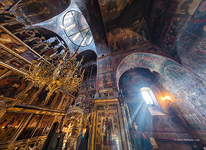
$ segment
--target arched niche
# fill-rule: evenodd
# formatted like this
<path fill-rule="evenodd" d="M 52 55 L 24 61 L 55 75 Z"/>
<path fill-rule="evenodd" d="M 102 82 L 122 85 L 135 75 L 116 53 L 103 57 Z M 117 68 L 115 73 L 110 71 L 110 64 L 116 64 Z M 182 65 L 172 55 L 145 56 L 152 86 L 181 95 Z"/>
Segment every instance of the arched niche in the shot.
<path fill-rule="evenodd" d="M 92 50 L 86 50 L 82 52 L 77 55 L 77 60 L 81 60 L 82 56 L 83 58 L 84 56 L 82 64 L 83 65 L 87 64 L 91 62 L 96 62 L 97 56 L 96 52 Z"/>
<path fill-rule="evenodd" d="M 123 73 L 132 68 L 140 67 L 149 69 L 155 76 L 156 80 L 160 86 L 162 86 L 165 91 L 172 95 L 170 98 L 160 97 L 162 103 L 167 103 L 168 100 L 174 107 L 178 112 L 178 116 L 187 129 L 197 130 L 201 130 L 201 131 L 205 130 L 206 123 L 205 122 L 205 115 L 203 110 L 204 108 L 204 104 L 203 100 L 206 95 L 202 92 L 205 85 L 205 82 L 193 72 L 188 69 L 184 66 L 169 58 L 162 56 L 154 54 L 146 53 L 133 53 L 126 56 L 120 63 L 117 68 L 116 73 L 116 77 L 117 87 L 119 91 L 119 80 Z M 194 119 L 197 121 L 193 124 Z M 164 96 L 168 96 L 165 93 Z"/>
<path fill-rule="evenodd" d="M 172 65 L 172 67 L 175 67 L 183 71 L 185 74 L 187 69 L 181 66 L 180 64 L 173 60 L 164 56 L 149 53 L 145 53 L 137 52 L 138 53 L 133 53 L 126 56 L 119 64 L 116 71 L 116 80 L 118 90 L 119 88 L 119 80 L 122 74 L 128 70 L 132 68 L 141 67 L 139 68 L 144 68 L 148 69 L 152 71 L 155 71 L 168 78 L 172 78 L 173 77 L 168 74 L 167 73 L 166 69 Z M 184 77 L 180 75 L 180 77 L 178 78 Z"/>

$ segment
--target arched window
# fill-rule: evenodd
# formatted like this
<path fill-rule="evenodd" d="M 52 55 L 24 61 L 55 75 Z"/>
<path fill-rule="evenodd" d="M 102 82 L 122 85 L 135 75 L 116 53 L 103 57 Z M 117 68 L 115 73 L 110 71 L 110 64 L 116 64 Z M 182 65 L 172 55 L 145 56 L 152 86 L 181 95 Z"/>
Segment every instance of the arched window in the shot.
<path fill-rule="evenodd" d="M 143 87 L 145 88 L 141 88 L 141 92 L 143 97 L 145 101 L 148 105 L 154 105 L 154 101 L 157 101 L 156 98 L 153 93 L 151 89 L 147 87 Z"/>
<path fill-rule="evenodd" d="M 151 89 L 147 87 L 144 87 L 140 89 L 143 97 L 145 101 L 148 106 L 148 110 L 149 109 L 151 115 L 164 115 L 164 111 L 163 113 L 162 109 L 159 104 L 154 94 Z"/>
<path fill-rule="evenodd" d="M 75 11 L 69 11 L 64 17 L 63 23 L 64 29 L 65 32 L 68 37 L 71 41 L 72 42 L 77 45 L 83 46 L 87 46 L 92 43 L 93 37 L 91 31 L 87 22 L 83 15 L 79 12 Z"/>

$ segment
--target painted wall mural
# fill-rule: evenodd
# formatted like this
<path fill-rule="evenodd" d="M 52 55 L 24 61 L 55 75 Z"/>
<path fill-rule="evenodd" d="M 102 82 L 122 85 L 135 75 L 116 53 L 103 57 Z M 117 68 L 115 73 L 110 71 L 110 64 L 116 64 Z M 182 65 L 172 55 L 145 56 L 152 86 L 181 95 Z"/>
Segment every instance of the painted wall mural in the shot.
<path fill-rule="evenodd" d="M 113 67 L 111 57 L 103 57 L 105 58 L 98 59 L 97 62 L 98 70 L 98 74 L 102 73 L 107 72 L 113 71 L 113 69 L 112 65 Z"/>
<path fill-rule="evenodd" d="M 137 48 L 139 48 L 140 43 L 141 44 L 145 44 L 144 42 L 148 41 L 147 40 L 146 34 L 144 30 L 140 30 L 142 31 L 142 35 L 137 32 L 132 31 L 131 29 L 123 28 L 118 28 L 114 29 L 108 33 L 108 40 L 111 52 L 117 52 L 129 50 Z"/>
<path fill-rule="evenodd" d="M 157 55 L 146 53 L 134 53 L 129 55 L 122 60 L 117 68 L 116 78 L 117 82 L 118 85 L 119 81 L 118 81 L 121 75 L 126 71 L 132 68 L 137 67 L 147 68 L 157 72 L 160 70 L 163 64 L 166 59 L 165 57 Z"/>
<path fill-rule="evenodd" d="M 97 85 L 97 89 L 100 90 L 108 88 L 111 88 L 115 86 L 114 73 L 112 72 L 107 72 L 109 73 L 99 74 L 98 76 Z"/>
<path fill-rule="evenodd" d="M 27 91 L 20 96 L 19 100 L 21 100 L 23 104 L 29 104 L 34 98 L 39 89 L 39 87 L 33 86 L 31 85 L 27 90 Z"/>

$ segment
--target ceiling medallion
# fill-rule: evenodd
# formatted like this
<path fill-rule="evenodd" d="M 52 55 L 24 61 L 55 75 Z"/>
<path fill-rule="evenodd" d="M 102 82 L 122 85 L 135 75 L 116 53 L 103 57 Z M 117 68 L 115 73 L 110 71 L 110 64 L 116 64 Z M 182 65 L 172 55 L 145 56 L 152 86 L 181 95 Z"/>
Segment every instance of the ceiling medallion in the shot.
<path fill-rule="evenodd" d="M 77 57 L 78 52 L 75 52 L 75 53 L 68 56 L 68 51 L 65 55 L 52 57 L 49 62 L 47 62 L 41 59 L 40 62 L 35 61 L 30 66 L 29 70 L 24 72 L 26 72 L 25 78 L 28 80 L 32 81 L 32 82 L 35 86 L 42 87 L 47 86 L 46 90 L 49 90 L 47 97 L 48 99 L 52 94 L 52 93 L 58 91 L 56 90 L 60 90 L 65 93 L 72 94 L 79 89 L 83 80 L 85 70 L 82 70 L 81 65 L 83 58 L 79 61 L 76 60 L 76 55 Z"/>

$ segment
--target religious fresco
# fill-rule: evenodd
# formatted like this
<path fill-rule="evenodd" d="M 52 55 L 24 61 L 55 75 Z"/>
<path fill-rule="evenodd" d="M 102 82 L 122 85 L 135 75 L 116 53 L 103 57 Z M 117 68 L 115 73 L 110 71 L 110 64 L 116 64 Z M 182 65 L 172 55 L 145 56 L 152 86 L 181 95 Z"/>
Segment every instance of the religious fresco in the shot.
<path fill-rule="evenodd" d="M 41 90 L 42 91 L 38 93 L 38 94 L 32 102 L 31 105 L 42 106 L 44 103 L 46 98 L 49 91 L 45 89 L 47 88 L 45 87 Z"/>
<path fill-rule="evenodd" d="M 29 82 L 23 79 L 23 77 L 19 75 L 14 73 L 15 72 L 11 72 L 11 73 L 4 77 L 0 80 L 0 95 L 2 95 L 6 97 L 15 98 L 19 96 L 17 95 L 20 95 L 23 90 L 28 86 Z"/>
<path fill-rule="evenodd" d="M 9 60 L 15 56 L 13 55 L 2 48 L 0 48 L 0 61 L 5 62 Z"/>
<path fill-rule="evenodd" d="M 17 140 L 28 139 L 26 138 L 31 138 L 33 133 L 41 119 L 43 115 L 33 115 L 29 121 L 20 134 L 17 139 Z"/>
<path fill-rule="evenodd" d="M 99 59 L 97 60 L 98 72 L 99 75 L 101 73 L 113 71 L 112 64 L 112 62 L 111 57 L 105 57 L 101 59 Z"/>
<path fill-rule="evenodd" d="M 165 57 L 157 55 L 146 53 L 133 53 L 124 58 L 120 63 L 117 69 L 117 73 L 116 75 L 117 81 L 118 81 L 121 75 L 126 71 L 131 68 L 138 67 L 147 68 L 155 71 L 158 72 L 161 68 L 163 64 L 166 59 Z"/>
<path fill-rule="evenodd" d="M 0 140 L 1 142 L 9 140 L 11 140 L 13 136 L 17 131 L 21 125 L 28 115 L 29 114 L 14 113 L 10 112 L 6 112 L 2 118 L 1 117 L 0 124 Z"/>
<path fill-rule="evenodd" d="M 63 110 L 65 110 L 67 107 L 69 99 L 69 96 L 67 95 L 66 94 L 59 105 L 58 109 Z"/>
<path fill-rule="evenodd" d="M 20 43 L 7 33 L 1 28 L 0 29 L 0 40 L 1 44 L 2 44 L 8 48 L 12 50 L 18 54 L 20 54 L 26 51 L 28 49 Z"/>
<path fill-rule="evenodd" d="M 60 13 L 69 6 L 70 2 L 70 0 L 64 0 L 58 1 L 52 0 L 48 1 L 40 0 L 34 0 L 30 1 L 26 0 L 23 0 L 16 6 L 13 12 L 17 14 L 19 19 L 23 21 L 23 20 L 27 20 L 27 24 L 33 24 L 44 21 L 45 20 L 57 15 Z M 6 4 L 6 7 L 10 7 L 9 6 L 7 2 L 8 1 L 2 0 L 3 3 Z M 11 6 L 14 2 L 15 1 L 8 2 L 12 3 L 10 4 Z M 57 10 L 59 11 L 56 11 Z"/>
<path fill-rule="evenodd" d="M 34 137 L 39 136 L 43 136 L 48 134 L 51 126 L 52 126 L 52 122 L 53 122 L 55 116 L 51 115 L 44 115 L 42 120 L 41 121 L 38 125 L 37 129 L 34 134 Z"/>
<path fill-rule="evenodd" d="M 62 99 L 63 95 L 62 91 L 61 93 L 60 91 L 58 94 L 58 97 L 57 97 L 55 102 L 52 107 L 53 109 L 57 109 Z"/>
<path fill-rule="evenodd" d="M 47 101 L 44 105 L 45 108 L 51 108 L 53 104 L 56 99 L 58 94 L 56 93 L 58 92 L 54 92 Z"/>
<path fill-rule="evenodd" d="M 154 82 L 152 78 L 152 75 L 150 71 L 146 69 L 142 69 L 138 68 L 140 69 L 131 69 L 123 74 L 120 79 L 119 83 L 119 87 L 122 91 L 122 94 L 125 96 L 130 96 L 140 94 L 140 89 L 143 87 L 149 87 L 153 86 Z"/>
<path fill-rule="evenodd" d="M 9 71 L 9 69 L 4 67 L 5 66 L 1 66 L 0 64 L 0 77 L 5 74 L 5 73 Z"/>
<path fill-rule="evenodd" d="M 115 86 L 115 83 L 114 76 L 113 72 L 107 72 L 109 73 L 99 74 L 98 76 L 97 85 L 97 89 L 100 90 L 108 88 L 111 88 Z"/>
<path fill-rule="evenodd" d="M 32 62 L 32 60 L 37 60 L 39 57 L 35 54 L 29 50 L 27 51 L 26 51 L 20 55 L 29 61 Z"/>
<path fill-rule="evenodd" d="M 96 129 L 95 148 L 96 150 L 107 149 L 122 149 L 121 140 L 119 120 L 118 110 L 117 109 L 117 105 L 111 105 L 107 106 L 97 106 L 97 114 L 96 125 Z"/>
<path fill-rule="evenodd" d="M 114 29 L 108 33 L 108 40 L 111 52 L 117 52 L 129 50 L 137 48 L 140 44 L 145 42 L 146 41 L 147 41 L 146 33 L 145 33 L 142 35 L 141 35 L 137 32 L 135 32 L 129 29 L 125 28 L 118 28 Z M 142 30 L 140 31 L 144 32 L 146 31 Z"/>
<path fill-rule="evenodd" d="M 39 89 L 39 87 L 31 85 L 27 90 L 27 91 L 22 94 L 18 99 L 22 101 L 23 104 L 29 104 L 33 99 L 37 93 Z"/>
<path fill-rule="evenodd" d="M 98 0 L 99 2 L 100 7 L 102 15 L 104 18 L 105 23 L 107 21 L 111 18 L 115 18 L 119 16 L 121 12 L 125 7 L 133 2 L 133 0 L 119 0 L 121 1 L 113 0 Z"/>
<path fill-rule="evenodd" d="M 7 64 L 17 69 L 22 70 L 25 66 L 27 63 L 23 60 L 19 58 L 16 57 L 6 62 L 6 64 Z"/>

